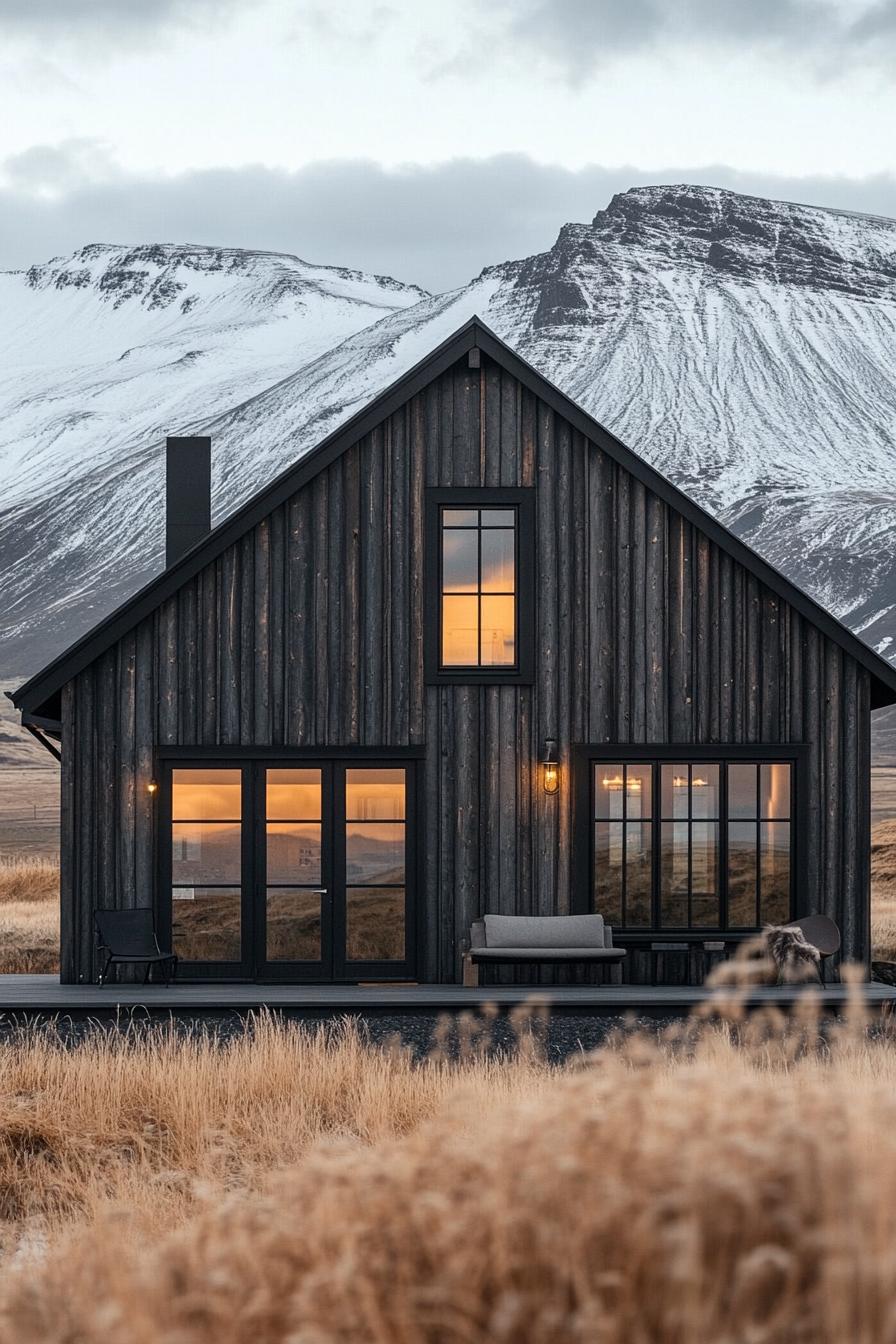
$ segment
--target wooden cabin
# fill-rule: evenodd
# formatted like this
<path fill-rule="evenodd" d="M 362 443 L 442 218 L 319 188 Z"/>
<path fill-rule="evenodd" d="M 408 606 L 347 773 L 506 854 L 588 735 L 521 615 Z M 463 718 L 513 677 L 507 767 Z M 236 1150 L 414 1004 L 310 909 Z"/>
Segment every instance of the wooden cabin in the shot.
<path fill-rule="evenodd" d="M 181 956 L 181 979 L 458 982 L 471 923 L 482 913 L 601 912 L 627 950 L 626 977 L 644 978 L 653 941 L 737 942 L 762 925 L 821 910 L 840 925 L 845 958 L 869 958 L 870 714 L 896 700 L 896 670 L 554 387 L 475 318 L 219 526 L 209 530 L 209 440 L 169 440 L 169 556 L 165 571 L 14 694 L 24 722 L 61 756 L 62 982 L 92 982 L 97 972 L 93 910 L 153 906 L 160 936 Z"/>

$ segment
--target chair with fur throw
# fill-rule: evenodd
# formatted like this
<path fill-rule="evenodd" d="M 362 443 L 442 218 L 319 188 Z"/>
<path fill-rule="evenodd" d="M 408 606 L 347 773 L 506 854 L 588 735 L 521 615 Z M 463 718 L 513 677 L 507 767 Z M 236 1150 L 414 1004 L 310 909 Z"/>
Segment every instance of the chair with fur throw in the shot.
<path fill-rule="evenodd" d="M 775 982 L 780 985 L 822 981 L 821 964 L 821 954 L 818 948 L 808 940 L 800 926 L 767 926 L 762 932 L 768 959 L 777 971 Z"/>
<path fill-rule="evenodd" d="M 783 926 L 766 926 L 759 935 L 740 946 L 735 957 L 715 968 L 706 982 L 714 987 L 774 985 L 824 982 L 822 960 L 833 955 L 840 949 L 840 933 L 835 923 L 823 914 L 813 914 Z"/>

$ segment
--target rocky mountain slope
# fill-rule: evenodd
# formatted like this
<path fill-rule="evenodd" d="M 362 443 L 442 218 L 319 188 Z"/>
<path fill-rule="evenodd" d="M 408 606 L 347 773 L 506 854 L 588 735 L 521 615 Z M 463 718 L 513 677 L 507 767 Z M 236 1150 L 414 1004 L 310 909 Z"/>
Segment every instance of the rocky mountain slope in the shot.
<path fill-rule="evenodd" d="M 67 261 L 0 278 L 0 675 L 26 675 L 160 567 L 162 552 L 163 443 L 166 432 L 211 432 L 218 520 L 475 313 L 594 415 L 885 653 L 896 652 L 896 221 L 750 198 L 715 189 L 676 186 L 635 189 L 617 196 L 590 224 L 567 224 L 548 252 L 489 268 L 463 289 L 439 296 L 355 272 L 309 267 L 293 258 L 196 248 L 88 248 Z"/>

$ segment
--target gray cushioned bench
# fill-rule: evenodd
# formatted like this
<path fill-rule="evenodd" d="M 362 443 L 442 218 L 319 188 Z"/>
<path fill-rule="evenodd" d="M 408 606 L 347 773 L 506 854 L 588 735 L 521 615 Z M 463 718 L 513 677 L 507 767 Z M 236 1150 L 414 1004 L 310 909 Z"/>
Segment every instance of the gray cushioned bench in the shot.
<path fill-rule="evenodd" d="M 479 985 L 479 965 L 490 963 L 563 963 L 598 964 L 611 969 L 613 979 L 621 979 L 621 963 L 626 954 L 624 949 L 614 947 L 611 929 L 600 914 L 557 916 L 515 916 L 488 914 L 471 925 L 471 946 L 464 956 L 464 985 L 474 987 Z"/>

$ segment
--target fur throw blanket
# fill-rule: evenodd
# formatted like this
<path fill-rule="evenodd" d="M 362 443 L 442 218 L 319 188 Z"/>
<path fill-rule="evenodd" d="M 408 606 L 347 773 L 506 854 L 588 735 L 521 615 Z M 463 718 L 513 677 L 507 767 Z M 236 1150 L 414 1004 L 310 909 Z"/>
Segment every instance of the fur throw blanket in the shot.
<path fill-rule="evenodd" d="M 729 987 L 742 988 L 763 985 L 809 983 L 821 983 L 820 954 L 817 948 L 807 941 L 801 929 L 784 926 L 768 925 L 760 934 L 741 945 L 733 958 L 717 965 L 707 978 L 707 984 L 717 988 Z"/>
<path fill-rule="evenodd" d="M 821 980 L 820 967 L 821 958 L 818 949 L 806 939 L 801 929 L 790 927 L 766 926 L 762 935 L 768 958 L 776 969 L 778 985 Z"/>

